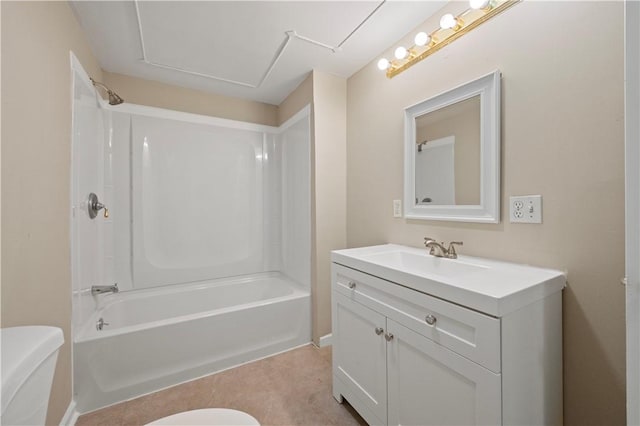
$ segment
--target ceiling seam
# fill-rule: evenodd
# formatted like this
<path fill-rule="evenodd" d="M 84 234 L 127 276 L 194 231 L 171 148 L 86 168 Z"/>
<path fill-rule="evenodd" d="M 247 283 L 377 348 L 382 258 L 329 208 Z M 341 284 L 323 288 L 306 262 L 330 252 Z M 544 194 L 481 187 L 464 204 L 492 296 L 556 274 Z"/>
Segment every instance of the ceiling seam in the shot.
<path fill-rule="evenodd" d="M 386 2 L 386 0 L 382 0 L 367 17 L 356 26 L 337 46 L 333 46 L 310 38 L 299 34 L 295 30 L 287 31 L 286 33 L 300 40 L 325 48 L 330 50 L 334 53 L 341 51 L 343 45 L 365 24 Z"/>
<path fill-rule="evenodd" d="M 286 48 L 291 40 L 291 34 L 288 32 L 286 32 L 286 38 L 281 44 L 275 54 L 269 67 L 263 76 L 261 80 L 256 88 L 261 86 L 271 73 L 277 63 L 283 54 Z"/>
<path fill-rule="evenodd" d="M 146 47 L 144 41 L 143 29 L 141 20 L 141 16 L 139 8 L 139 0 L 134 0 L 135 9 L 140 40 L 142 53 L 141 61 L 149 65 L 164 69 L 176 71 L 196 76 L 212 79 L 245 87 L 254 88 L 260 87 L 275 65 L 275 61 L 280 57 L 289 39 L 285 39 L 284 46 L 281 44 L 278 53 L 263 76 L 263 77 L 257 85 L 253 84 L 224 78 L 208 74 L 182 68 L 149 60 L 146 53 Z"/>
<path fill-rule="evenodd" d="M 258 83 L 256 85 L 248 83 L 224 78 L 213 75 L 190 70 L 149 60 L 146 53 L 141 16 L 139 8 L 139 0 L 134 0 L 135 11 L 136 15 L 142 55 L 141 61 L 149 65 L 164 69 L 176 71 L 200 77 L 207 78 L 255 89 L 260 87 L 269 76 L 282 56 L 292 38 L 296 38 L 302 41 L 325 48 L 335 53 L 342 50 L 342 46 L 386 3 L 386 0 L 382 0 L 369 15 L 354 28 L 336 47 L 301 35 L 294 30 L 290 30 L 285 32 L 286 37 L 278 48 L 269 66 Z"/>
<path fill-rule="evenodd" d="M 140 39 L 140 45 L 142 53 L 142 60 L 146 62 L 147 62 L 145 45 L 142 31 L 142 27 L 140 15 L 139 11 L 138 0 L 134 0 L 134 4 L 135 8 L 137 23 L 138 27 L 138 31 Z"/>
<path fill-rule="evenodd" d="M 208 74 L 181 68 L 169 65 L 143 59 L 142 61 L 147 64 L 153 66 L 160 68 L 176 71 L 196 76 L 201 77 L 212 79 L 246 87 L 253 88 L 257 88 L 260 86 L 249 83 L 227 79 Z"/>
<path fill-rule="evenodd" d="M 339 43 L 337 47 L 340 48 L 347 42 L 349 38 L 350 38 L 369 20 L 386 2 L 386 0 L 382 0 L 378 6 L 352 31 Z"/>

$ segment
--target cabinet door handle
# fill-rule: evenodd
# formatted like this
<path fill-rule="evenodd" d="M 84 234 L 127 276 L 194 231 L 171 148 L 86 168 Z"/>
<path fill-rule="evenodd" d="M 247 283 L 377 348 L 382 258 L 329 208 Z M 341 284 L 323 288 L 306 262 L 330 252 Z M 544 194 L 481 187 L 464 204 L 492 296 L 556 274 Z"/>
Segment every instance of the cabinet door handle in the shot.
<path fill-rule="evenodd" d="M 383 328 L 379 327 L 376 327 L 375 329 L 375 333 L 378 335 L 380 335 L 384 332 Z"/>
<path fill-rule="evenodd" d="M 437 323 L 437 318 L 433 315 L 430 314 L 425 317 L 425 319 L 426 323 L 430 325 L 435 325 L 436 321 Z"/>
<path fill-rule="evenodd" d="M 391 333 L 387 333 L 385 334 L 385 338 L 387 341 L 391 341 L 394 337 L 395 336 Z"/>
<path fill-rule="evenodd" d="M 349 281 L 348 286 L 351 289 L 355 289 L 356 285 L 356 282 L 352 281 Z"/>

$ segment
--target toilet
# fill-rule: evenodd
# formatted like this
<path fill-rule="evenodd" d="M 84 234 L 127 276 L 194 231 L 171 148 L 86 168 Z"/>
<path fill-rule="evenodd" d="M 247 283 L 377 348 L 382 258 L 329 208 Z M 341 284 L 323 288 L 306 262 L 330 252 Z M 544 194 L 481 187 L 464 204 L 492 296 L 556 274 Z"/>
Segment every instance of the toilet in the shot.
<path fill-rule="evenodd" d="M 260 424 L 255 418 L 248 414 L 237 410 L 220 408 L 208 408 L 206 409 L 200 409 L 183 412 L 168 416 L 147 424 L 147 426 L 170 425 L 182 425 L 186 426 L 195 425 L 222 426 L 260 426 Z"/>
<path fill-rule="evenodd" d="M 7 425 L 44 425 L 47 412 L 49 399 L 59 347 L 65 342 L 61 328 L 44 326 L 24 326 L 0 329 L 1 371 L 1 401 L 0 424 Z"/>

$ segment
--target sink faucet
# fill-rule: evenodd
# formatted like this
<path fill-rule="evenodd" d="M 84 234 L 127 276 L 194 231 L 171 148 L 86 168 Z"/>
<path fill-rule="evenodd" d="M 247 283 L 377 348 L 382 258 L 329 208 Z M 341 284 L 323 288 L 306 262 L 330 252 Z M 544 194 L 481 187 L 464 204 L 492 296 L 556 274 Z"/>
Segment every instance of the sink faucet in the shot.
<path fill-rule="evenodd" d="M 424 237 L 424 244 L 426 248 L 430 249 L 429 253 L 434 256 L 452 259 L 457 259 L 457 253 L 455 249 L 455 245 L 463 246 L 463 242 L 450 242 L 448 248 L 444 248 L 444 243 L 438 243 L 435 239 L 428 237 Z"/>
<path fill-rule="evenodd" d="M 106 293 L 116 293 L 120 290 L 118 288 L 117 283 L 113 285 L 103 286 L 95 285 L 91 287 L 91 291 L 92 295 L 96 295 Z"/>

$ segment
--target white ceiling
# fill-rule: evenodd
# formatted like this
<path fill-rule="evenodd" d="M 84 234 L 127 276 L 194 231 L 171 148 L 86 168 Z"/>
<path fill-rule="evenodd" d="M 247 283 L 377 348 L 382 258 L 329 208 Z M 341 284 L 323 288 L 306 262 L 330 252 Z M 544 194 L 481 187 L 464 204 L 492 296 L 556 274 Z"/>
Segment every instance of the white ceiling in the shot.
<path fill-rule="evenodd" d="M 301 82 L 312 69 L 348 77 L 363 67 L 443 6 L 447 0 L 415 1 L 386 1 L 94 1 L 70 2 L 86 33 L 94 53 L 105 70 L 189 88 L 259 101 L 278 105 Z"/>

